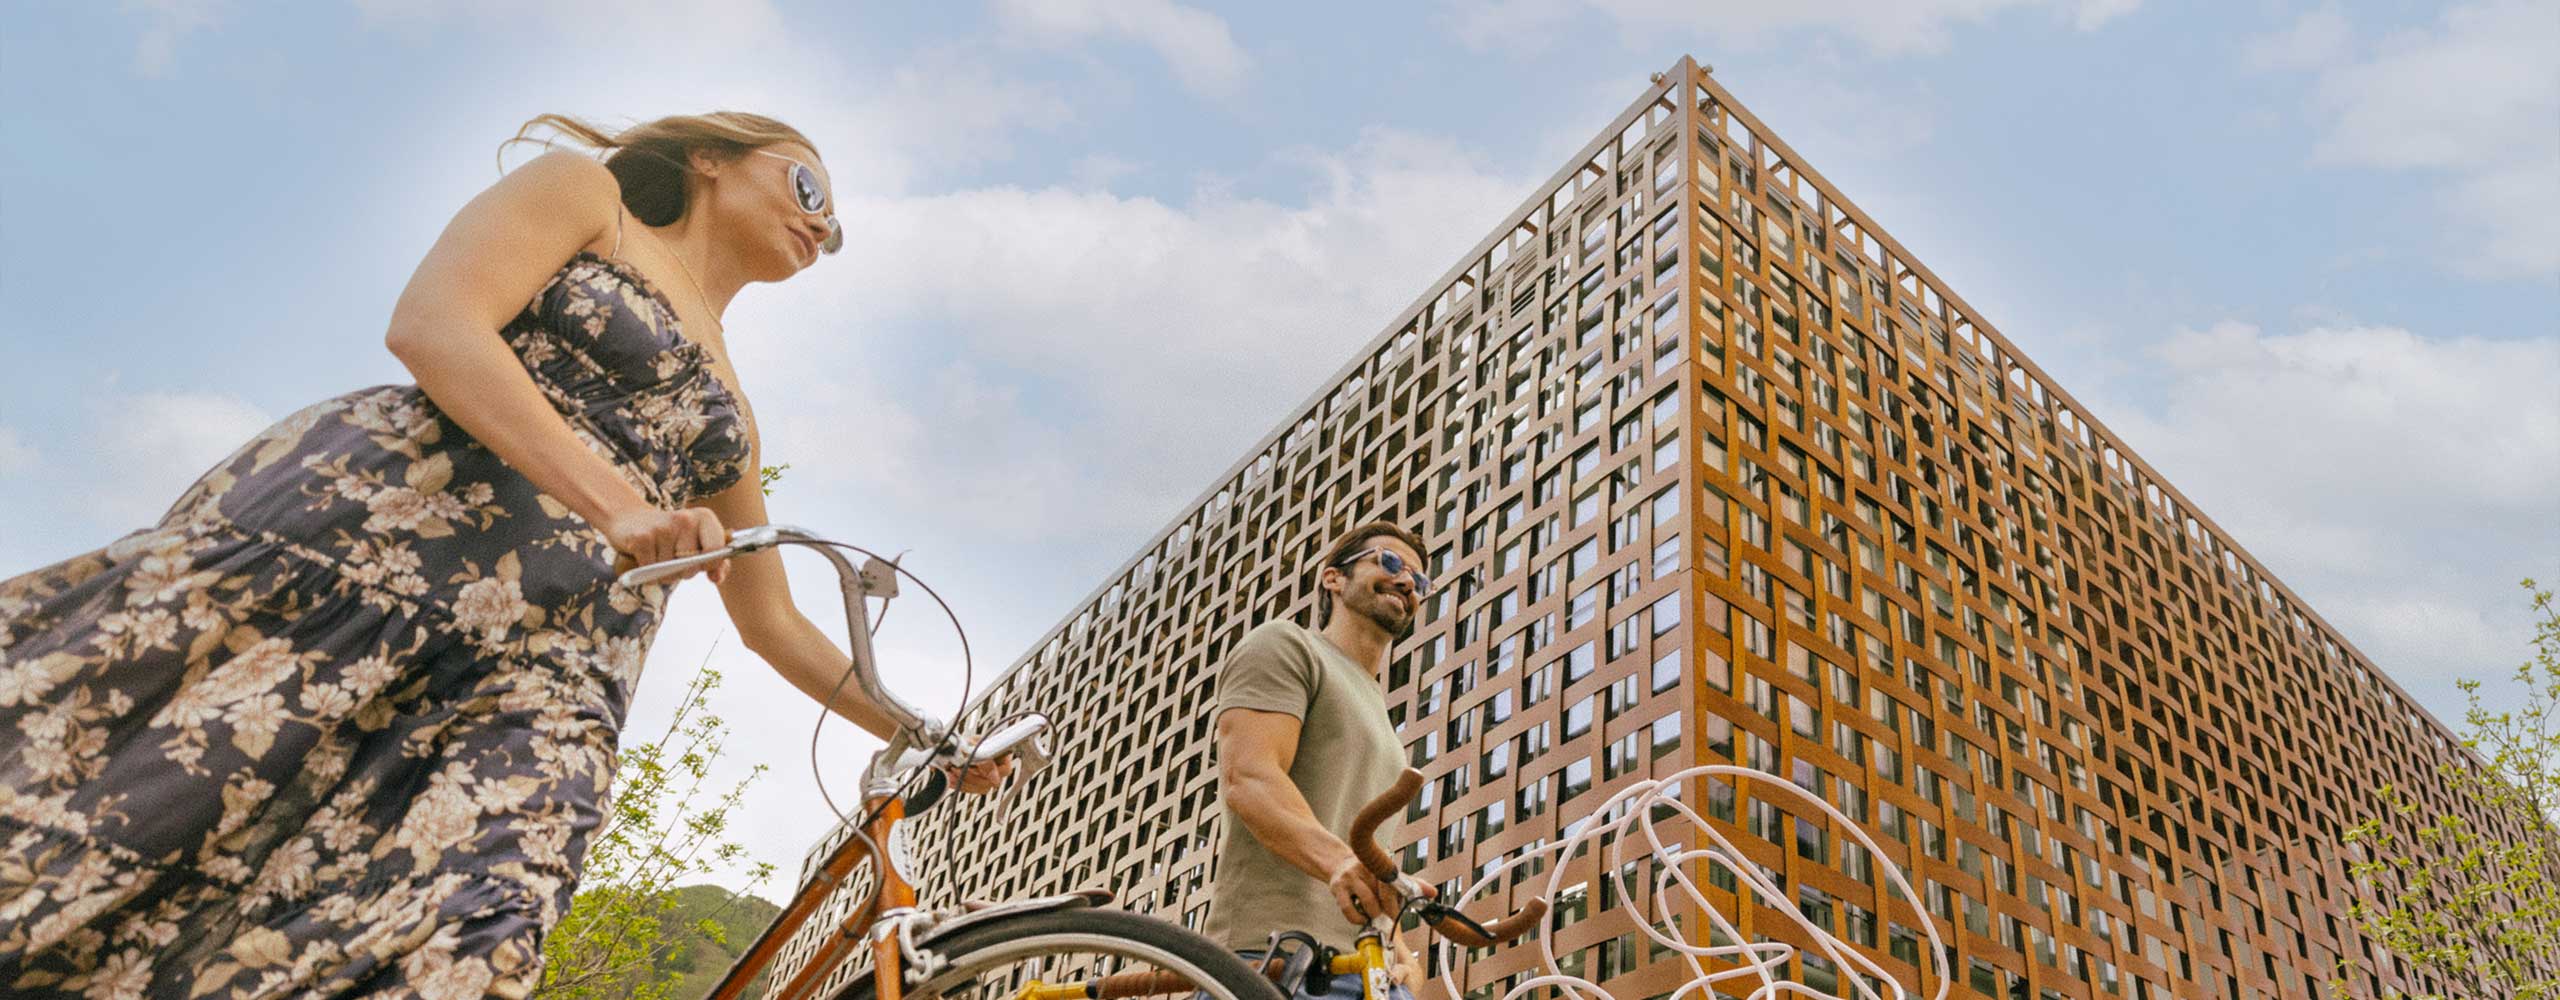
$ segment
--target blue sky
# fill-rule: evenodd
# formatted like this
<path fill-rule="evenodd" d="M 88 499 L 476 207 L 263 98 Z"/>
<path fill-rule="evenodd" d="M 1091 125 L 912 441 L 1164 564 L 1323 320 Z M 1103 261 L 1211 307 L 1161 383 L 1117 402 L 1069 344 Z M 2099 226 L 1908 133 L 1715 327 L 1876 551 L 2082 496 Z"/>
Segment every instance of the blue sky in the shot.
<path fill-rule="evenodd" d="M 283 5 L 157 0 L 116 4 L 16 3 L 0 41 L 0 531 L 0 574 L 32 568 L 147 523 L 195 473 L 263 424 L 321 396 L 407 377 L 379 345 L 392 297 L 450 212 L 497 176 L 496 144 L 548 110 L 617 120 L 726 107 L 772 112 L 812 133 L 833 171 L 854 245 L 794 282 L 747 292 L 727 324 L 774 459 L 792 463 L 775 516 L 900 549 L 954 600 L 990 673 L 1046 629 L 1677 58 L 1692 53 L 1809 160 L 2440 717 L 2459 717 L 2454 677 L 2503 674 L 2529 638 L 2516 578 L 2560 572 L 2560 5 L 2492 0 L 2435 5 L 2129 0 L 1849 0 L 1788 4 L 1616 0 L 1198 6 L 1175 3 L 392 2 Z M 706 655 L 728 670 L 720 708 L 747 727 L 735 758 L 774 764 L 742 826 L 755 851 L 788 867 L 823 824 L 805 761 L 810 707 L 735 647 L 707 589 L 696 585 L 663 636 L 632 731 L 652 736 L 666 697 Z M 895 685 L 949 703 L 952 644 L 914 614 L 889 642 Z M 840 733 L 822 743 L 833 781 L 849 782 L 865 743 Z"/>

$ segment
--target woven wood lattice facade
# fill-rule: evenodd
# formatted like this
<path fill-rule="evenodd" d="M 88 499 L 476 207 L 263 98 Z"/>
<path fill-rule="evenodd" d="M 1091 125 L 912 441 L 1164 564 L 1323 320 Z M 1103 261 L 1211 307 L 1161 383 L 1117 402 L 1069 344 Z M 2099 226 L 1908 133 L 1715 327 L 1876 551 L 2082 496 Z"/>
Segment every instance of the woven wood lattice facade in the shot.
<path fill-rule="evenodd" d="M 976 720 L 1037 708 L 1062 720 L 1059 763 L 1005 803 L 954 802 L 920 822 L 939 901 L 1110 887 L 1127 906 L 1199 927 L 1219 829 L 1209 713 L 1213 667 L 1250 627 L 1275 616 L 1312 618 L 1314 555 L 1342 527 L 1380 517 L 1420 530 L 1439 590 L 1383 680 L 1415 763 L 1434 779 L 1393 847 L 1445 892 L 1503 853 L 1550 840 L 1624 784 L 1701 762 L 1745 763 L 1796 782 L 1866 820 L 1951 934 L 1958 997 L 2311 998 L 2347 956 L 2354 996 L 2423 985 L 2348 929 L 2342 831 L 2378 812 L 2368 790 L 2386 781 L 2453 807 L 2431 775 L 2457 754 L 2449 734 L 1691 61 L 1681 61 L 1020 662 L 978 704 Z M 1922 951 L 1908 904 L 1881 896 L 1875 861 L 1840 835 L 1730 786 L 1710 782 L 1683 791 L 1798 896 L 1791 902 L 1917 983 Z M 1571 965 L 1632 1000 L 1677 988 L 1676 963 L 1650 946 L 1581 858 L 1555 939 Z M 1466 992 L 1489 998 L 1536 961 L 1519 948 L 1474 963 Z M 1805 944 L 1778 914 L 1733 904 L 1745 934 Z"/>

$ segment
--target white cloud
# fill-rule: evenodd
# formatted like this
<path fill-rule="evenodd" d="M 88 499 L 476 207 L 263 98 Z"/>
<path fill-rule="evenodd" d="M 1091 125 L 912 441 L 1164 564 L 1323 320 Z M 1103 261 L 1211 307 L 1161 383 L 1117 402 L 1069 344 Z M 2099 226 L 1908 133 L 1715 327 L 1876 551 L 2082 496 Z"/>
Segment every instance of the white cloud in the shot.
<path fill-rule="evenodd" d="M 2333 624 L 2348 630 L 2360 649 L 2406 685 L 2413 680 L 2432 690 L 2429 707 L 2443 722 L 2460 723 L 2454 700 L 2443 696 L 2452 679 L 2503 680 L 2513 665 L 2526 659 L 2527 637 L 2514 626 L 2525 601 L 2514 579 L 2482 579 L 2473 588 L 2453 589 L 2432 578 L 2371 595 L 2353 594 L 2329 600 L 2318 609 Z M 2412 665 L 2436 668 L 2412 671 Z"/>
<path fill-rule="evenodd" d="M 797 127 L 816 143 L 839 192 L 900 193 L 962 170 L 1010 158 L 1019 144 L 1075 123 L 1077 110 L 1066 92 L 1009 73 L 1005 60 L 962 45 L 927 46 L 875 61 L 850 60 L 794 26 L 766 0 L 647 0 L 598 19 L 591 5 L 565 0 L 544 0 L 522 7 L 508 0 L 417 3 L 406 0 L 359 0 L 374 31 L 423 38 L 443 31 L 467 35 L 474 45 L 519 46 L 522 38 L 575 35 L 587 51 L 661 51 L 679 47 L 696 55 L 676 74 L 660 62 L 582 57 L 530 62 L 512 77 L 506 91 L 455 104 L 444 137 L 421 146 L 471 149 L 475 167 L 489 161 L 482 151 L 536 111 L 560 111 L 612 128 L 660 116 L 724 108 L 769 114 Z M 387 176 L 385 198 L 447 212 L 492 177 L 475 173 L 450 202 L 423 196 L 453 171 L 445 160 L 424 162 L 419 178 Z M 510 165 L 530 158 L 533 150 L 521 147 L 507 154 Z"/>
<path fill-rule="evenodd" d="M 17 475 L 25 473 L 35 468 L 40 458 L 40 454 L 35 447 L 25 441 L 24 437 L 12 427 L 0 426 L 0 475 Z"/>
<path fill-rule="evenodd" d="M 1123 38 L 1146 45 L 1158 54 L 1191 91 L 1215 97 L 1232 93 L 1250 69 L 1252 58 L 1236 43 L 1223 17 L 1171 0 L 997 0 L 996 10 L 1008 33 L 1018 39 L 1043 44 L 1070 44 L 1097 37 Z"/>
<path fill-rule="evenodd" d="M 2430 173 L 2442 178 L 2436 201 L 2449 220 L 2447 252 L 2460 272 L 2480 278 L 2549 277 L 2560 274 L 2560 73 L 2552 70 L 2550 53 L 2560 50 L 2560 18 L 2541 0 L 2485 0 L 2448 9 L 2429 27 L 2386 35 L 2361 46 L 2349 45 L 2346 28 L 2333 12 L 2313 11 L 2286 31 L 2251 47 L 2252 65 L 2309 67 L 2313 73 L 2311 102 L 2323 129 L 2312 155 L 2321 163 Z"/>
<path fill-rule="evenodd" d="M 174 70 L 176 46 L 186 36 L 215 23 L 224 12 L 224 0 L 125 0 L 124 7 L 129 11 L 137 11 L 146 22 L 143 32 L 137 41 L 134 66 L 137 73 L 147 77 L 164 77 Z"/>
<path fill-rule="evenodd" d="M 2439 710 L 2455 703 L 2450 678 L 2498 675 L 2524 650 L 2515 580 L 2548 568 L 2560 551 L 2560 392 L 2560 341 L 2421 336 L 2405 329 L 2339 324 L 2274 335 L 2244 323 L 2226 322 L 2207 329 L 2180 331 L 2154 349 L 2165 386 L 2155 406 L 2092 406 L 2139 454 L 2386 670 Z"/>
<path fill-rule="evenodd" d="M 1694 31 L 1729 43 L 1756 44 L 1778 33 L 1803 30 L 1836 32 L 1855 39 L 1871 50 L 1890 54 L 1939 51 L 1946 47 L 1952 28 L 1983 21 L 2012 8 L 2043 8 L 2064 17 L 2080 31 L 2094 30 L 2138 8 L 2142 0 L 1807 0 L 1795 3 L 1763 3 L 1750 0 L 1505 0 L 1488 4 L 1454 3 L 1447 6 L 1459 39 L 1470 47 L 1540 48 L 1552 40 L 1555 29 L 1578 18 L 1596 15 L 1610 19 L 1629 41 L 1652 40 L 1664 31 Z"/>
<path fill-rule="evenodd" d="M 85 457 L 92 467 L 77 479 L 102 485 L 78 500 L 88 514 L 133 529 L 154 522 L 192 481 L 271 423 L 273 418 L 238 396 L 206 392 L 147 392 L 109 396 L 97 403 L 90 450 Z"/>
<path fill-rule="evenodd" d="M 739 347 L 742 367 L 765 361 L 784 380 L 773 395 L 833 401 L 805 415 L 818 427 L 865 426 L 865 442 L 841 442 L 841 466 L 974 515 L 981 501 L 994 530 L 1035 537 L 1058 531 L 1152 528 L 1344 360 L 1528 192 L 1528 180 L 1493 176 L 1462 151 L 1416 136 L 1375 132 L 1346 154 L 1300 157 L 1316 186 L 1295 205 L 1206 189 L 1178 204 L 1088 190 L 988 188 L 932 196 L 847 199 L 845 211 L 864 231 L 840 264 L 862 275 L 757 324 L 789 335 Z M 846 387 L 837 373 L 918 369 L 913 356 L 882 357 L 890 345 L 841 338 L 841 330 L 918 331 L 939 357 L 983 360 L 940 364 L 925 378 Z M 1162 428 L 1194 426 L 1201 414 L 1260 415 L 1170 436 Z M 1028 495 L 1044 499 L 1009 518 L 995 513 Z M 793 419 L 765 403 L 767 423 Z"/>
<path fill-rule="evenodd" d="M 2299 500 L 2334 495 L 2350 488 L 2365 496 L 2436 497 L 2497 509 L 2530 508 L 2560 500 L 2560 392 L 2560 341 L 2422 337 L 2402 328 L 2331 326 L 2272 336 L 2246 324 L 2226 322 L 2204 330 L 2179 331 L 2154 352 L 2174 380 L 2169 415 L 2199 433 L 2184 438 L 2221 451 L 2278 456 L 2279 472 Z"/>
<path fill-rule="evenodd" d="M 1078 158 L 1073 173 L 1075 185 L 1080 188 L 1106 189 L 1123 179 L 1137 173 L 1141 164 L 1108 154 L 1094 153 Z"/>
<path fill-rule="evenodd" d="M 2140 7 L 2142 0 L 2077 0 L 2063 5 L 2070 13 L 2074 27 L 2082 31 L 2093 31 L 2118 18 L 2131 13 Z"/>
<path fill-rule="evenodd" d="M 573 38 L 579 46 L 615 48 L 624 43 L 683 40 L 700 52 L 744 45 L 779 46 L 801 38 L 770 0 L 623 0 L 607 9 L 579 0 L 354 0 L 354 7 L 373 25 L 422 33 L 440 29 L 449 22 L 502 26 L 509 30 Z M 655 72 L 666 73 L 666 62 L 651 63 Z"/>
<path fill-rule="evenodd" d="M 2352 27 L 2342 13 L 2332 7 L 2322 7 L 2304 13 L 2282 31 L 2248 42 L 2243 49 L 2244 63 L 2253 69 L 2265 71 L 2299 71 L 2313 69 L 2342 58 L 2347 54 L 2352 40 Z"/>

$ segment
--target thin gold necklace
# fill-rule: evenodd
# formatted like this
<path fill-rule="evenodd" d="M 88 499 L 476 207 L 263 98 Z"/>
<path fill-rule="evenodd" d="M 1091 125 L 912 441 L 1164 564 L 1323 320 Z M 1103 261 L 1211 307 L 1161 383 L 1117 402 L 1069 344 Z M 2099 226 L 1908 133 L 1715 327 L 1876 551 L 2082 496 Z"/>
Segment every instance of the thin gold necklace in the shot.
<path fill-rule="evenodd" d="M 703 306 L 708 315 L 712 308 L 705 293 L 682 256 L 674 247 L 653 231 L 652 235 L 676 262 L 697 297 L 697 302 Z M 725 334 L 725 323 L 714 313 L 711 317 L 714 327 L 714 335 Z"/>

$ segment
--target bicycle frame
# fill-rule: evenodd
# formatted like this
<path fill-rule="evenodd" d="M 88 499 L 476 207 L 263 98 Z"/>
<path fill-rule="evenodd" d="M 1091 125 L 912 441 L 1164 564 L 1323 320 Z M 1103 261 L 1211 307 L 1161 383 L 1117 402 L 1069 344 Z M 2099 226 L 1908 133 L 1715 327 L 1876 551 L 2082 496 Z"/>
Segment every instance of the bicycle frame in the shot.
<path fill-rule="evenodd" d="M 707 996 L 713 1000 L 739 1000 L 753 980 L 773 962 L 786 944 L 844 882 L 851 878 L 862 862 L 873 857 L 869 844 L 885 842 L 893 825 L 906 816 L 902 800 L 894 795 L 865 803 L 866 814 L 878 811 L 859 837 L 849 838 L 832 853 L 819 871 Z M 840 933 L 828 936 L 795 976 L 767 993 L 776 1000 L 809 996 L 819 982 L 851 951 L 853 941 L 874 937 L 874 966 L 881 1000 L 898 1000 L 901 967 L 896 936 Z M 874 924 L 878 916 L 892 909 L 914 907 L 915 892 L 890 864 L 874 863 L 876 890 L 872 901 L 846 919 L 841 930 Z"/>

